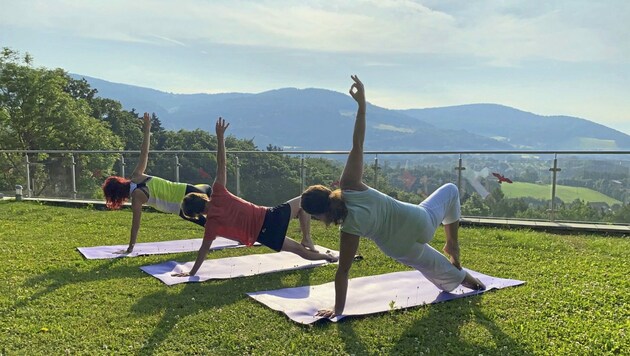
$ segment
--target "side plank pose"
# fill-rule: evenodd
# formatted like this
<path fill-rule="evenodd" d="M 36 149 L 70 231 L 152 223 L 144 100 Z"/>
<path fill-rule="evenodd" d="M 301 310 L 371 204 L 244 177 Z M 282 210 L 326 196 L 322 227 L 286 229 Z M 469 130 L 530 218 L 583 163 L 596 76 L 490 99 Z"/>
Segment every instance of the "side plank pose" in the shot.
<path fill-rule="evenodd" d="M 340 189 L 333 191 L 322 185 L 311 186 L 302 195 L 301 207 L 309 214 L 328 225 L 332 223 L 340 226 L 340 248 L 339 263 L 335 278 L 335 305 L 333 309 L 323 309 L 318 311 L 317 315 L 329 318 L 343 313 L 346 301 L 349 271 L 359 244 L 359 237 L 364 236 L 374 241 L 384 253 L 402 263 L 419 270 L 426 278 L 443 291 L 451 291 L 460 285 L 473 289 L 486 289 L 482 283 L 461 268 L 459 254 L 458 233 L 460 214 L 460 201 L 457 187 L 450 183 L 442 186 L 419 205 L 415 205 L 399 201 L 368 186 L 362 181 L 363 171 L 363 147 L 366 124 L 366 104 L 364 86 L 357 76 L 351 76 L 354 82 L 350 89 L 350 94 L 358 104 L 353 136 L 353 144 L 340 180 Z M 444 225 L 446 236 L 444 252 L 450 256 L 450 260 L 429 245 L 441 221 Z"/>
<path fill-rule="evenodd" d="M 111 176 L 106 179 L 102 187 L 106 201 L 106 206 L 111 209 L 119 209 L 130 197 L 133 214 L 130 238 L 128 249 L 116 252 L 122 254 L 132 252 L 136 243 L 142 215 L 142 205 L 146 204 L 163 212 L 177 214 L 184 219 L 195 223 L 203 227 L 206 221 L 204 217 L 193 219 L 184 216 L 180 209 L 181 202 L 186 194 L 194 192 L 210 195 L 211 189 L 209 185 L 194 185 L 172 182 L 158 177 L 146 175 L 145 171 L 147 166 L 150 141 L 150 133 L 151 123 L 149 113 L 145 112 L 143 118 L 143 139 L 139 159 L 130 179 L 117 176 Z"/>
<path fill-rule="evenodd" d="M 210 198 L 206 194 L 194 193 L 187 194 L 182 203 L 182 210 L 186 216 L 193 218 L 205 215 L 207 219 L 203 241 L 192 269 L 188 272 L 172 274 L 177 277 L 183 277 L 195 275 L 204 261 L 212 243 L 218 235 L 239 241 L 248 246 L 253 245 L 256 241 L 277 251 L 286 251 L 294 253 L 308 260 L 319 260 L 323 259 L 332 262 L 337 262 L 337 257 L 327 253 L 320 253 L 314 249 L 314 245 L 310 236 L 310 216 L 300 208 L 300 197 L 294 198 L 283 204 L 272 208 L 259 206 L 231 194 L 225 187 L 227 179 L 226 166 L 226 157 L 224 133 L 229 125 L 220 116 L 216 123 L 216 134 L 218 143 L 217 154 L 217 171 Z M 285 236 L 290 219 L 298 217 L 303 237 L 301 244 Z"/>

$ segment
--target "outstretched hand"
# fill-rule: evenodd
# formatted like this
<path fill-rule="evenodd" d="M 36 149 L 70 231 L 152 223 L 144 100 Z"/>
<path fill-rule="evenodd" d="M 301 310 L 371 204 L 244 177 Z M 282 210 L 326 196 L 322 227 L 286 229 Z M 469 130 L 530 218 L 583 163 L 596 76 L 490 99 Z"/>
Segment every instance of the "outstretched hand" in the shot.
<path fill-rule="evenodd" d="M 221 136 L 222 137 L 229 126 L 229 122 L 228 124 L 222 117 L 219 117 L 216 123 L 215 129 L 216 133 L 217 136 Z"/>
<path fill-rule="evenodd" d="M 143 125 L 145 130 L 146 130 L 150 129 L 151 125 L 151 117 L 149 113 L 147 112 L 145 112 L 143 116 Z"/>
<path fill-rule="evenodd" d="M 349 91 L 349 93 L 357 103 L 361 105 L 365 105 L 365 92 L 363 83 L 360 81 L 357 75 L 351 75 L 351 79 L 352 78 L 354 82 L 351 87 Z"/>

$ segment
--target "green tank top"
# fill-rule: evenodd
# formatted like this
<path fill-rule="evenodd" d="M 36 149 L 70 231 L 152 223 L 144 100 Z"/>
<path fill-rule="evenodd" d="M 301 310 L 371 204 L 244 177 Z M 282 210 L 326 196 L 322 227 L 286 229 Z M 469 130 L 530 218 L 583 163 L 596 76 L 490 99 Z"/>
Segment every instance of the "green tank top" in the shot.
<path fill-rule="evenodd" d="M 146 204 L 164 212 L 176 214 L 179 214 L 181 203 L 185 195 L 187 184 L 183 183 L 172 182 L 158 177 L 153 176 L 145 183 L 149 190 L 149 198 Z"/>

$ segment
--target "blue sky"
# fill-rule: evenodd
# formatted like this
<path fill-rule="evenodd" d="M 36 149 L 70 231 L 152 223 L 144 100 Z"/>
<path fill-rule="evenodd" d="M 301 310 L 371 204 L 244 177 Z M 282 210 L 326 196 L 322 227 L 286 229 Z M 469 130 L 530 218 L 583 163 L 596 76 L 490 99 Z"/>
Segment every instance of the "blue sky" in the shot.
<path fill-rule="evenodd" d="M 581 0 L 559 1 L 456 1 L 452 0 L 281 1 L 110 0 L 106 1 L 44 0 L 0 0 L 0 46 L 33 54 L 36 66 L 61 67 L 69 72 L 176 93 L 260 92 L 283 87 L 314 87 L 346 92 L 350 84 L 350 74 L 358 74 L 365 83 L 369 102 L 392 109 L 435 107 L 475 103 L 497 103 L 543 115 L 568 115 L 589 119 L 630 135 L 630 0 L 591 1 Z"/>

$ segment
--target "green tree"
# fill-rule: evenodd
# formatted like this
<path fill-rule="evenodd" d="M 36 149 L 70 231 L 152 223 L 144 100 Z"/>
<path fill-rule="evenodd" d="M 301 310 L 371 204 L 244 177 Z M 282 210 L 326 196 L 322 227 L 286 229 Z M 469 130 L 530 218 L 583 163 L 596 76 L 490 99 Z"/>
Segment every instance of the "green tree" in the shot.
<path fill-rule="evenodd" d="M 490 208 L 486 204 L 483 199 L 480 195 L 476 193 L 472 193 L 468 199 L 462 204 L 462 214 L 472 216 L 488 216 L 490 213 Z"/>
<path fill-rule="evenodd" d="M 86 91 L 79 85 L 75 86 L 70 77 L 61 69 L 33 68 L 32 59 L 28 54 L 24 56 L 8 48 L 4 48 L 0 57 L 0 116 L 0 149 L 31 150 L 76 150 L 121 149 L 121 141 L 108 127 L 106 123 L 91 116 L 91 109 L 86 99 L 79 94 Z M 66 154 L 49 155 L 45 154 L 31 154 L 29 159 L 33 164 L 31 175 L 35 194 L 62 194 L 72 190 L 69 171 L 72 167 L 72 157 Z M 114 163 L 112 157 L 88 155 L 75 156 L 75 164 L 79 189 L 88 187 L 94 177 L 93 172 Z M 4 176 L 3 184 L 11 186 L 17 183 L 24 184 L 25 174 L 24 157 L 7 154 L 1 170 L 11 172 Z"/>
<path fill-rule="evenodd" d="M 95 97 L 87 100 L 91 110 L 91 116 L 100 120 L 108 124 L 113 133 L 121 139 L 124 150 L 139 150 L 142 140 L 142 124 L 139 116 L 133 111 L 127 111 L 123 110 L 121 103 L 111 99 Z"/>

